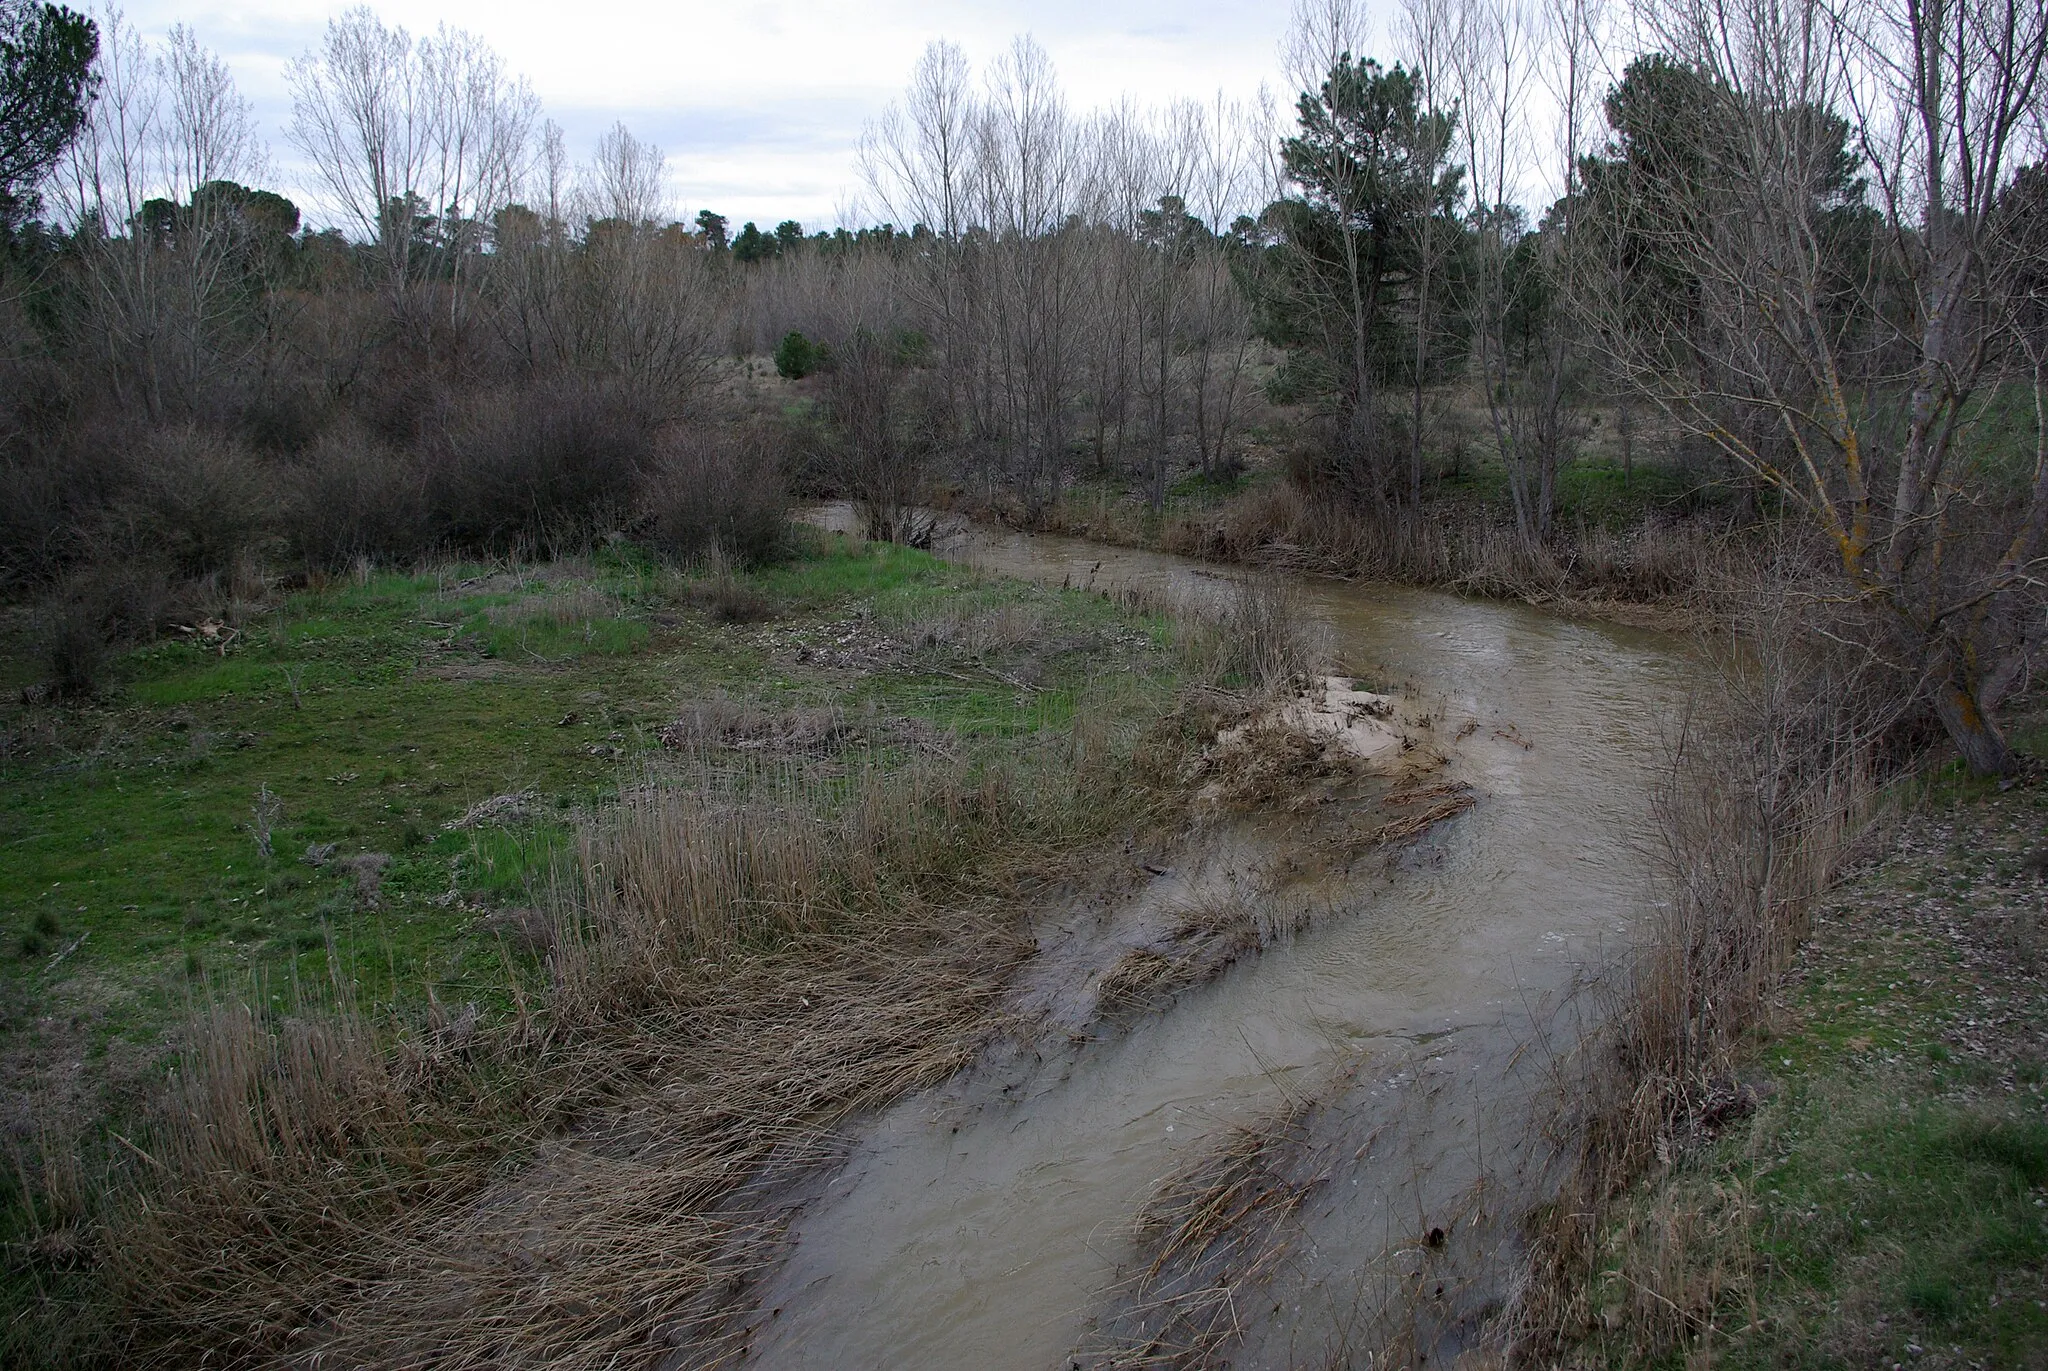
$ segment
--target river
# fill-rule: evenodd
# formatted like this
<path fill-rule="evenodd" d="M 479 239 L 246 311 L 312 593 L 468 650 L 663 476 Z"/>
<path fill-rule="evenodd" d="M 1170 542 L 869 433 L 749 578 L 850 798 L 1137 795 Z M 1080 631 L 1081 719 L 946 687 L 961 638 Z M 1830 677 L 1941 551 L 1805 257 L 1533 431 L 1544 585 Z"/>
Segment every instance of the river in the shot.
<path fill-rule="evenodd" d="M 1542 1194 L 1548 1156 L 1539 1126 L 1559 1060 L 1598 999 L 1576 992 L 1618 957 L 1651 893 L 1642 841 L 1663 731 L 1682 697 L 1688 661 L 1681 644 L 1660 634 L 1557 618 L 1530 608 L 1418 590 L 1301 578 L 1302 595 L 1327 624 L 1337 661 L 1434 712 L 1450 747 L 1449 778 L 1472 785 L 1480 801 L 1399 860 L 1317 888 L 1318 918 L 1158 1013 L 1004 1070 L 986 1069 L 901 1102 L 865 1126 L 796 1222 L 787 1259 L 763 1280 L 749 1363 L 789 1368 L 1052 1368 L 1087 1363 L 1104 1330 L 1133 1321 L 1116 1285 L 1132 1256 L 1132 1220 L 1162 1180 L 1243 1125 L 1317 1102 L 1289 1165 L 1317 1182 L 1286 1225 L 1287 1250 L 1236 1314 L 1232 1366 L 1334 1365 L 1398 1333 L 1444 1361 L 1500 1301 L 1518 1214 Z M 1198 594 L 1225 572 L 1183 559 L 1059 538 L 954 527 L 938 549 L 945 558 L 1040 582 Z M 1227 854 L 1211 849 L 1157 883 L 1224 879 Z"/>

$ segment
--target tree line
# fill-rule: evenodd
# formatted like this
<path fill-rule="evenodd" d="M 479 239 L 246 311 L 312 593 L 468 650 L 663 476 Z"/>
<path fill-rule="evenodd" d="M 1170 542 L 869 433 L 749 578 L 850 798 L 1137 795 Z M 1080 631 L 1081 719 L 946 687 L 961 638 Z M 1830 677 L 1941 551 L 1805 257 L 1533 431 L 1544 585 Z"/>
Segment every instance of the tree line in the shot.
<path fill-rule="evenodd" d="M 2027 684 L 2048 630 L 2042 578 L 2048 523 L 2048 137 L 2039 85 L 2048 20 L 2015 0 L 1641 0 L 1624 14 L 1593 0 L 1405 0 L 1383 61 L 1345 0 L 1302 0 L 1286 55 L 1293 110 L 1223 98 L 1075 111 L 1041 48 L 1022 39 L 977 73 L 957 46 L 932 44 L 900 101 L 866 131 L 858 163 L 874 227 L 823 232 L 674 217 L 664 156 L 620 124 L 577 166 L 526 84 L 471 34 L 414 35 L 354 9 L 290 70 L 292 145 L 327 227 L 272 189 L 265 145 L 224 64 L 182 27 L 150 45 L 118 18 L 11 0 L 0 8 L 0 190 L 5 572 L 17 588 L 49 592 L 110 561 L 220 580 L 265 548 L 313 563 L 671 527 L 682 551 L 762 525 L 758 509 L 682 510 L 706 491 L 798 484 L 859 499 L 876 536 L 916 539 L 934 481 L 965 481 L 1041 514 L 1076 480 L 1113 474 L 1157 510 L 1182 478 L 1232 479 L 1255 416 L 1288 416 L 1296 484 L 1392 537 L 1432 519 L 1447 430 L 1469 422 L 1503 475 L 1514 536 L 1535 547 L 1558 539 L 1559 479 L 1602 423 L 1633 445 L 1720 463 L 1750 502 L 1798 516 L 1830 549 L 1824 580 L 1877 626 L 1867 646 L 1889 657 L 1978 770 L 2012 765 L 1995 713 Z M 735 369 L 769 353 L 808 399 L 798 415 L 736 403 Z"/>

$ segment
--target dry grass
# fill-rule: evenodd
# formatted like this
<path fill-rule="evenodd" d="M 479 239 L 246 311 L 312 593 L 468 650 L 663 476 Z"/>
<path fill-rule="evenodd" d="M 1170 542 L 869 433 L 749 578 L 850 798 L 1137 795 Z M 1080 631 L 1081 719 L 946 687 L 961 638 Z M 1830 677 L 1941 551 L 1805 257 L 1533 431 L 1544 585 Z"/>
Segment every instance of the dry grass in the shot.
<path fill-rule="evenodd" d="M 1038 523 L 1047 530 L 1161 550 L 1211 561 L 1449 588 L 1467 593 L 1556 605 L 1654 604 L 1683 606 L 1704 596 L 1724 568 L 1740 558 L 1725 530 L 1696 521 L 1669 523 L 1652 518 L 1623 533 L 1597 526 L 1562 529 L 1548 545 L 1530 545 L 1510 527 L 1469 510 L 1414 523 L 1357 509 L 1284 481 L 1262 483 L 1211 508 L 1151 521 L 1135 503 L 1100 494 L 1047 511 Z"/>
<path fill-rule="evenodd" d="M 1369 844 L 1387 844 L 1403 842 L 1423 834 L 1436 825 L 1462 813 L 1476 804 L 1477 796 L 1471 787 L 1463 783 L 1448 783 L 1394 792 L 1383 799 L 1382 805 L 1410 811 L 1375 828 L 1367 840 Z"/>
<path fill-rule="evenodd" d="M 1052 630 L 1051 615 L 1042 605 L 1006 603 L 988 607 L 960 609 L 936 609 L 908 622 L 892 625 L 899 637 L 919 648 L 943 648 L 976 658 L 1028 650 L 1043 644 Z"/>
<path fill-rule="evenodd" d="M 618 598 L 587 582 L 574 582 L 566 588 L 542 595 L 524 597 L 510 604 L 492 607 L 485 612 L 489 621 L 500 627 L 515 628 L 541 624 L 562 628 L 572 628 L 592 621 L 623 617 L 624 607 Z"/>
<path fill-rule="evenodd" d="M 1594 1290 L 1601 1235 L 1636 1180 L 1664 1168 L 1743 1100 L 1732 1070 L 1745 1032 L 1764 1017 L 1770 996 L 1807 930 L 1813 907 L 1858 850 L 1888 802 L 1881 780 L 1883 740 L 1896 720 L 1899 696 L 1875 660 L 1854 651 L 1821 650 L 1813 616 L 1837 611 L 1780 600 L 1771 615 L 1751 619 L 1741 642 L 1719 645 L 1716 690 L 1678 727 L 1653 820 L 1662 900 L 1576 1061 L 1560 1070 L 1567 1174 L 1563 1192 L 1531 1228 L 1529 1276 L 1513 1317 L 1512 1340 L 1522 1360 L 1554 1365 L 1595 1321 Z M 1698 1332 L 1728 1288 L 1729 1272 L 1700 1270 L 1690 1238 L 1675 1232 L 1624 1278 L 1633 1284 L 1640 1355 L 1655 1359 Z M 1705 1211 L 1716 1224 L 1746 1212 L 1741 1196 Z"/>
<path fill-rule="evenodd" d="M 1114 1015 L 1154 1009 L 1188 988 L 1215 978 L 1240 958 L 1264 948 L 1288 929 L 1271 912 L 1258 910 L 1243 898 L 1235 896 L 1190 904 L 1176 911 L 1161 947 L 1132 948 L 1106 970 L 1096 985 L 1099 1012 Z"/>
<path fill-rule="evenodd" d="M 1318 618 L 1293 579 L 1254 571 L 1232 577 L 1208 593 L 1181 593 L 1169 599 L 1138 590 L 1120 591 L 1119 600 L 1128 607 L 1169 617 L 1174 621 L 1178 648 L 1190 675 L 1197 680 L 1266 696 L 1294 689 L 1328 670 L 1332 649 L 1328 626 Z"/>
<path fill-rule="evenodd" d="M 675 720 L 658 731 L 664 749 L 723 749 L 769 757 L 823 757 L 842 750 L 891 746 L 950 757 L 954 754 L 953 736 L 920 719 L 879 715 L 871 709 L 852 712 L 832 707 L 793 707 L 774 711 L 750 700 L 715 695 L 685 704 Z"/>
<path fill-rule="evenodd" d="M 737 574 L 731 561 L 719 545 L 714 543 L 702 558 L 702 574 L 684 585 L 682 598 L 704 611 L 715 623 L 740 624 L 763 622 L 777 618 L 778 606 L 749 580 Z"/>
<path fill-rule="evenodd" d="M 1112 826 L 1142 823 L 1152 801 L 1124 749 L 1087 736 L 1010 766 L 928 762 L 825 779 L 784 765 L 713 765 L 698 753 L 585 823 L 574 853 L 525 923 L 545 962 L 523 967 L 508 942 L 500 992 L 477 1004 L 389 1017 L 356 1006 L 340 952 L 329 987 L 299 987 L 296 1012 L 278 1017 L 236 1002 L 207 1005 L 189 1026 L 180 1064 L 149 1125 L 99 1160 L 63 1206 L 41 1205 L 97 1262 L 96 1353 L 124 1365 L 610 1366 L 707 1337 L 734 1282 L 771 1253 L 781 1219 L 763 1204 L 762 1176 L 821 1159 L 839 1120 L 956 1071 L 1002 1023 L 994 1008 L 1010 968 L 1031 950 L 1014 929 L 1018 896 Z"/>
<path fill-rule="evenodd" d="M 1212 1366 L 1217 1353 L 1239 1340 L 1254 1309 L 1250 1291 L 1274 1273 L 1288 1245 L 1289 1221 L 1321 1176 L 1299 1176 L 1298 1156 L 1306 1135 L 1308 1108 L 1298 1103 L 1263 1125 L 1232 1128 L 1219 1145 L 1161 1183 L 1139 1216 L 1137 1238 L 1142 1264 L 1126 1282 L 1117 1308 L 1077 1363 L 1108 1371 L 1152 1367 Z"/>

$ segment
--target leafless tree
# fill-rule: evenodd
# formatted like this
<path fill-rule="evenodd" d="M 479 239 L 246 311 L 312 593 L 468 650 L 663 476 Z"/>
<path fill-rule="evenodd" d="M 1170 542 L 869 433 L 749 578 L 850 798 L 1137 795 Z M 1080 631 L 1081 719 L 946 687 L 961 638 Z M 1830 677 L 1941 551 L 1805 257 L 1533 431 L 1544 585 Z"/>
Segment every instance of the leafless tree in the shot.
<path fill-rule="evenodd" d="M 102 12 L 101 84 L 86 128 L 67 155 L 56 186 L 58 204 L 79 232 L 79 281 L 86 295 L 75 323 L 119 396 L 152 419 L 194 412 L 218 380 L 262 341 L 244 327 L 247 304 L 230 279 L 247 247 L 246 204 L 222 185 L 250 180 L 264 168 L 265 156 L 249 105 L 219 57 L 200 47 L 190 29 L 176 25 L 159 48 L 146 43 L 117 9 Z"/>
<path fill-rule="evenodd" d="M 1174 455 L 1187 447 L 1220 458 L 1237 418 L 1247 379 L 1248 316 L 1214 233 L 1249 204 L 1254 121 L 1237 106 L 1186 103 L 1157 113 L 1128 105 L 1086 119 L 1069 113 L 1045 53 L 1021 39 L 977 82 L 958 48 L 936 43 L 921 59 L 904 102 L 867 130 L 861 164 L 874 202 L 892 221 L 918 230 L 904 253 L 906 294 L 921 329 L 931 335 L 952 431 L 988 472 L 1041 508 L 1057 496 L 1074 440 L 1091 417 L 1097 462 L 1111 464 L 1135 446 L 1154 502 L 1162 500 Z"/>
<path fill-rule="evenodd" d="M 1407 503 L 1412 520 L 1421 518 L 1426 418 L 1425 403 L 1439 322 L 1441 284 L 1456 246 L 1455 229 L 1431 208 L 1418 222 L 1412 306 L 1413 334 L 1409 462 L 1407 476 Z M 1401 0 L 1404 45 L 1426 107 L 1456 109 L 1455 48 L 1457 17 L 1452 0 Z M 1449 147 L 1436 151 L 1438 158 L 1449 156 Z"/>
<path fill-rule="evenodd" d="M 1664 410 L 1804 507 L 1832 544 L 1853 593 L 1884 609 L 1902 662 L 1921 676 L 1946 731 L 1975 772 L 2002 772 L 2014 763 L 1993 714 L 2024 683 L 2048 631 L 2042 583 L 2048 515 L 2048 399 L 2038 300 L 2044 245 L 2022 202 L 2044 152 L 2041 79 L 2048 54 L 2048 10 L 2016 0 L 1675 0 L 1644 11 L 1653 39 L 1681 65 L 1696 103 L 1659 152 L 1683 158 L 1696 174 L 1643 186 L 1642 245 L 1690 285 L 1682 312 L 1614 276 L 1592 315 L 1611 351 Z"/>
<path fill-rule="evenodd" d="M 670 200 L 665 153 L 656 146 L 636 138 L 623 123 L 617 123 L 600 140 L 594 162 L 586 169 L 581 195 L 584 217 L 646 227 L 657 226 L 667 220 Z"/>
<path fill-rule="evenodd" d="M 366 7 L 357 7 L 330 22 L 321 47 L 290 64 L 293 110 L 287 137 L 306 157 L 330 209 L 380 249 L 387 287 L 401 314 L 412 307 L 420 285 L 437 278 L 458 283 L 467 275 L 492 213 L 505 204 L 521 181 L 538 105 L 525 80 L 509 75 L 501 59 L 476 37 L 444 27 L 417 41 L 402 27 L 388 26 Z M 448 291 L 451 309 L 464 293 Z"/>

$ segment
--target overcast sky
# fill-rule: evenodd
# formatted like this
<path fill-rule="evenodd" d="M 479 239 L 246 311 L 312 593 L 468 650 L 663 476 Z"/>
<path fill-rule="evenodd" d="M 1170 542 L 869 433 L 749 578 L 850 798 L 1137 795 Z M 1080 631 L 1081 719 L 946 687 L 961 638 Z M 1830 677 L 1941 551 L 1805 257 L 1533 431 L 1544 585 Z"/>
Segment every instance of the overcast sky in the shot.
<path fill-rule="evenodd" d="M 837 222 L 859 193 L 853 155 L 863 125 L 896 97 L 926 43 L 941 36 L 960 43 L 978 68 L 1026 32 L 1048 51 L 1077 110 L 1109 104 L 1126 95 L 1146 104 L 1224 92 L 1247 99 L 1265 82 L 1282 100 L 1279 49 L 1291 7 L 1282 0 L 1246 4 L 1239 0 L 982 0 L 945 4 L 904 0 L 667 0 L 603 0 L 582 4 L 528 0 L 417 0 L 371 6 L 385 19 L 422 34 L 442 21 L 480 36 L 531 81 L 548 114 L 565 128 L 573 154 L 586 157 L 602 131 L 618 120 L 668 153 L 675 210 L 686 215 L 707 206 L 738 222 L 795 218 L 814 228 Z M 284 65 L 318 42 L 326 21 L 346 6 L 314 0 L 137 0 L 125 13 L 142 35 L 155 39 L 181 20 L 228 62 L 256 108 L 282 182 L 293 182 L 295 156 L 283 137 L 291 106 Z"/>

